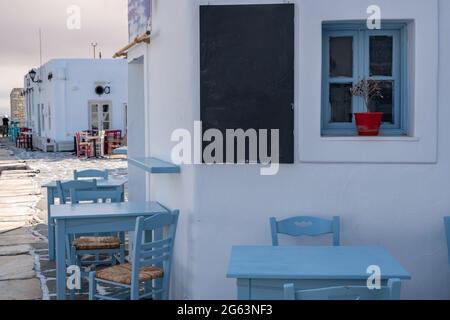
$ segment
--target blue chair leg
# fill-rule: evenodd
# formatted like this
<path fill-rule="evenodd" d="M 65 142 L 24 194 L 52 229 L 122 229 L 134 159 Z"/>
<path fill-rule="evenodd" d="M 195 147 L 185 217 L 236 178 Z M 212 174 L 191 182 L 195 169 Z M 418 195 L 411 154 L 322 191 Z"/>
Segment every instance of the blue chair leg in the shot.
<path fill-rule="evenodd" d="M 69 261 L 70 265 L 76 266 L 80 266 L 79 265 L 77 262 L 77 256 L 74 248 L 72 247 L 70 251 L 70 256 Z M 75 300 L 75 289 L 71 289 L 70 292 L 70 300 Z"/>
<path fill-rule="evenodd" d="M 96 300 L 95 297 L 96 293 L 96 289 L 97 285 L 95 277 L 96 277 L 96 272 L 90 272 L 89 277 L 89 300 Z"/>
<path fill-rule="evenodd" d="M 120 251 L 119 262 L 120 264 L 124 264 L 125 262 L 125 234 L 126 233 L 122 232 L 120 234 L 119 232 L 120 244 L 121 242 Z"/>
<path fill-rule="evenodd" d="M 125 244 L 121 244 L 120 254 L 119 259 L 119 263 L 121 264 L 125 264 Z"/>

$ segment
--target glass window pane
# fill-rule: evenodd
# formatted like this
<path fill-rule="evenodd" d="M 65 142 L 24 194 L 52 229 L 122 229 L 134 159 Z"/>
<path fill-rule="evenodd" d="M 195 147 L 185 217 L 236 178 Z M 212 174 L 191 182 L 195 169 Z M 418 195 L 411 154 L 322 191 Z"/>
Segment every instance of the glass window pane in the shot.
<path fill-rule="evenodd" d="M 331 37 L 329 45 L 330 47 L 330 77 L 353 77 L 353 37 Z"/>
<path fill-rule="evenodd" d="M 110 127 L 110 123 L 108 122 L 103 122 L 103 130 L 110 130 L 111 128 Z"/>
<path fill-rule="evenodd" d="M 105 113 L 109 112 L 109 105 L 103 105 L 103 112 Z"/>
<path fill-rule="evenodd" d="M 93 104 L 92 107 L 92 112 L 98 112 L 98 105 L 97 104 Z"/>
<path fill-rule="evenodd" d="M 348 83 L 344 84 L 330 84 L 330 98 L 331 116 L 330 123 L 337 122 L 351 123 L 353 118 L 352 113 L 352 98 L 350 90 L 352 83 Z"/>
<path fill-rule="evenodd" d="M 370 36 L 370 76 L 392 76 L 393 58 L 393 37 L 389 36 Z"/>
<path fill-rule="evenodd" d="M 373 98 L 372 102 L 373 110 L 377 112 L 383 112 L 383 123 L 394 123 L 393 106 L 393 95 L 394 81 L 380 81 L 380 85 L 382 89 L 382 97 Z"/>

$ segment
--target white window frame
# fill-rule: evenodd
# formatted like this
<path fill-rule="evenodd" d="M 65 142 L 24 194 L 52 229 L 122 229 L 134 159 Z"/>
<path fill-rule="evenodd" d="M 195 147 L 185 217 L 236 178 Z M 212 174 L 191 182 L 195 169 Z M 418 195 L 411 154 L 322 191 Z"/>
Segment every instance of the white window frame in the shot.
<path fill-rule="evenodd" d="M 298 82 L 296 95 L 298 154 L 301 162 L 310 163 L 370 163 L 391 164 L 396 163 L 435 164 L 437 159 L 438 107 L 439 103 L 436 91 L 438 83 L 439 39 L 439 1 L 379 0 L 379 4 L 383 9 L 383 20 L 388 21 L 408 21 L 408 54 L 411 58 L 408 62 L 408 125 L 408 132 L 406 136 L 389 137 L 385 136 L 375 137 L 323 137 L 321 133 L 322 47 L 322 25 L 326 22 L 361 20 L 367 19 L 365 3 L 358 0 L 349 0 L 347 10 L 341 10 L 342 3 L 332 0 L 323 0 L 321 4 L 322 9 L 318 10 L 316 1 L 302 1 L 300 16 L 296 18 L 297 24 L 297 47 L 298 67 L 296 71 Z"/>
<path fill-rule="evenodd" d="M 99 108 L 106 104 L 110 105 L 109 106 L 109 113 L 110 117 L 109 121 L 110 125 L 110 128 L 105 130 L 109 130 L 113 129 L 113 104 L 111 100 L 92 100 L 88 102 L 88 106 L 89 126 L 89 130 L 92 130 L 92 123 L 93 125 L 92 118 L 92 105 L 97 104 L 99 105 Z M 101 124 L 102 128 L 98 128 L 98 131 L 102 131 L 106 129 L 103 128 L 103 121 L 100 121 L 100 114 L 99 116 L 99 124 Z"/>

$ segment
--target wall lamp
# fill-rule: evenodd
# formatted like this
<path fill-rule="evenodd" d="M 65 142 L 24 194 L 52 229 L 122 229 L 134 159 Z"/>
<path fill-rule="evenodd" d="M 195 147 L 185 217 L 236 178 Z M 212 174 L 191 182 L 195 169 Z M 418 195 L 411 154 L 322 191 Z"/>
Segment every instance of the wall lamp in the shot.
<path fill-rule="evenodd" d="M 38 78 L 36 79 L 37 72 L 35 72 L 37 71 L 33 69 L 31 70 L 30 70 L 28 74 L 30 78 L 33 83 L 42 83 L 42 80 Z"/>

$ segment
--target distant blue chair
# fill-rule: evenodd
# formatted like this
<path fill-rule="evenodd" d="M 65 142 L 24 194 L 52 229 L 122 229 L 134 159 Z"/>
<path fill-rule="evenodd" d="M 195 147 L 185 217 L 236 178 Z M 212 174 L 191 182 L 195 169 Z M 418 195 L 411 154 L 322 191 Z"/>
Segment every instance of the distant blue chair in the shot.
<path fill-rule="evenodd" d="M 445 231 L 446 229 L 447 243 L 448 253 L 449 261 L 450 263 L 450 217 L 445 217 L 444 219 Z"/>
<path fill-rule="evenodd" d="M 74 173 L 74 178 L 75 180 L 79 180 L 84 178 L 88 178 L 92 179 L 95 178 L 99 179 L 103 179 L 107 180 L 109 176 L 108 170 L 100 171 L 102 170 L 89 170 L 79 171 L 75 170 Z"/>
<path fill-rule="evenodd" d="M 295 237 L 304 236 L 317 236 L 329 234 L 333 234 L 333 246 L 340 246 L 340 218 L 336 216 L 331 220 L 326 220 L 313 217 L 301 216 L 298 217 L 294 217 L 279 221 L 277 221 L 275 217 L 270 219 L 273 246 L 279 246 L 279 240 L 278 235 L 282 234 Z"/>
<path fill-rule="evenodd" d="M 89 276 L 89 296 L 90 300 L 123 300 L 127 299 L 136 300 L 151 298 L 155 299 L 160 295 L 164 301 L 169 298 L 169 290 L 171 270 L 171 264 L 178 220 L 179 212 L 177 211 L 171 213 L 159 214 L 149 218 L 139 217 L 136 222 L 134 244 L 132 256 L 132 263 L 128 264 L 110 267 L 96 272 L 91 272 Z M 97 293 L 97 283 L 104 283 L 122 288 L 123 290 L 118 293 L 105 296 Z M 155 232 L 163 230 L 168 227 L 169 229 L 165 238 L 160 239 L 147 242 L 144 236 L 144 232 Z M 156 286 L 149 286 L 153 283 L 161 283 L 160 287 Z M 145 290 L 141 290 L 142 283 Z"/>
<path fill-rule="evenodd" d="M 324 288 L 308 290 L 302 290 L 296 291 L 294 284 L 288 284 L 284 285 L 284 300 L 400 300 L 401 286 L 401 281 L 398 279 L 390 279 L 385 287 L 381 287 L 381 289 L 370 290 L 367 286 L 348 286 Z"/>

